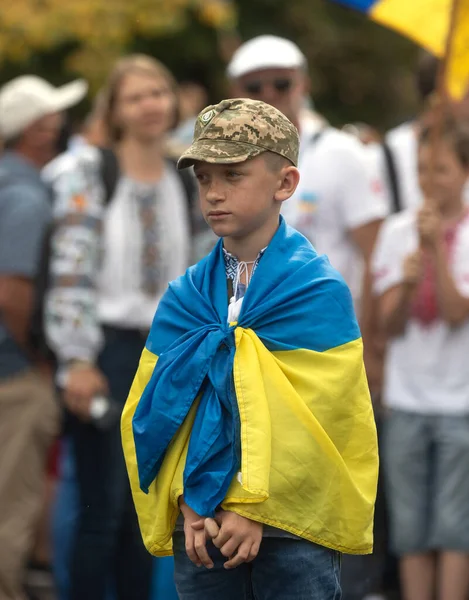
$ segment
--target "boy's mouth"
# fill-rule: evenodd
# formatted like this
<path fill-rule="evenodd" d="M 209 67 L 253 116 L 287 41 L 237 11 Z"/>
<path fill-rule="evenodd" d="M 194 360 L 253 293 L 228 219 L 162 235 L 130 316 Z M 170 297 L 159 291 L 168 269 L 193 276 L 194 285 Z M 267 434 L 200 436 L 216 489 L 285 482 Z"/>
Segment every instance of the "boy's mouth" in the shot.
<path fill-rule="evenodd" d="M 229 216 L 230 214 L 229 212 L 223 211 L 210 211 L 208 214 L 208 218 L 215 220 L 220 220 Z"/>

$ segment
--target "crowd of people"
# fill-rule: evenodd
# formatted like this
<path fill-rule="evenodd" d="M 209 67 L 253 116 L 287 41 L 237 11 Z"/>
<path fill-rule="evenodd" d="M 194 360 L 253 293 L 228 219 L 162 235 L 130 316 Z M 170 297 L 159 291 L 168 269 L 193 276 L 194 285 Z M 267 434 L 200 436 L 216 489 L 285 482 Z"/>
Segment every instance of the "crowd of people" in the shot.
<path fill-rule="evenodd" d="M 177 171 L 175 159 L 188 145 L 197 114 L 207 102 L 205 92 L 193 83 L 180 88 L 165 64 L 149 56 L 133 55 L 118 60 L 80 129 L 63 144 L 67 110 L 84 100 L 88 86 L 82 79 L 58 88 L 33 75 L 18 77 L 0 87 L 0 441 L 3 457 L 0 472 L 0 600 L 25 599 L 25 572 L 31 562 L 52 569 L 59 600 L 176 598 L 169 559 L 153 559 L 143 546 L 122 452 L 120 419 L 157 306 L 168 284 L 210 251 L 216 241 L 198 210 L 197 182 L 190 170 Z M 285 221 L 311 241 L 319 254 L 325 254 L 350 288 L 364 343 L 364 356 L 380 439 L 381 474 L 376 511 L 374 558 L 344 557 L 342 586 L 345 599 L 383 598 L 400 587 L 403 600 L 466 600 L 469 590 L 469 492 L 464 489 L 469 475 L 469 379 L 464 363 L 469 341 L 469 228 L 466 185 L 469 174 L 469 130 L 465 101 L 454 106 L 435 95 L 438 61 L 430 56 L 423 57 L 416 77 L 421 99 L 421 114 L 381 138 L 363 123 L 336 129 L 310 107 L 308 65 L 302 51 L 289 40 L 267 35 L 247 41 L 236 51 L 227 67 L 227 97 L 259 100 L 278 108 L 300 131 L 299 185 L 282 210 Z M 161 569 L 170 574 L 161 584 Z"/>

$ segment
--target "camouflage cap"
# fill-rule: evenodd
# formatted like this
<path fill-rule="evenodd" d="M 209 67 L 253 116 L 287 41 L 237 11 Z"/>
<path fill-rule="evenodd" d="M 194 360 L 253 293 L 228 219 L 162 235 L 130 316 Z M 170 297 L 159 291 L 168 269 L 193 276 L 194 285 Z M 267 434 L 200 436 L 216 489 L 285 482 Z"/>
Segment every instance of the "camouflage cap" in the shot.
<path fill-rule="evenodd" d="M 178 162 L 178 168 L 183 169 L 193 165 L 197 161 L 226 164 L 242 162 L 268 151 L 281 155 L 297 167 L 299 147 L 299 135 L 295 126 L 277 109 L 263 102 L 247 99 L 228 99 L 204 109 L 199 115 L 196 122 L 193 142 L 190 148 L 182 154 Z"/>

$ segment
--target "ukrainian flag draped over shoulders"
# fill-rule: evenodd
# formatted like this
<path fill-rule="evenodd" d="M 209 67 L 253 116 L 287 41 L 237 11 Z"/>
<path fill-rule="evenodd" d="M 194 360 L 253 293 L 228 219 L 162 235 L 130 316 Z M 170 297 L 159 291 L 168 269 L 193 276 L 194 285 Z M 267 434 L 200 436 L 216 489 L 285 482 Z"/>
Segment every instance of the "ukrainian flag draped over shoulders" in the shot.
<path fill-rule="evenodd" d="M 159 556 L 172 553 L 172 534 L 179 511 L 179 495 L 199 514 L 210 517 L 219 506 L 249 518 L 293 533 L 303 538 L 343 552 L 364 553 L 372 552 L 372 530 L 378 466 L 376 432 L 362 356 L 362 343 L 347 286 L 325 257 L 319 257 L 306 239 L 281 220 L 280 227 L 260 261 L 247 290 L 237 323 L 227 323 L 228 299 L 222 241 L 210 255 L 169 286 L 156 314 L 122 418 L 122 435 L 125 456 L 142 535 L 148 551 Z"/>

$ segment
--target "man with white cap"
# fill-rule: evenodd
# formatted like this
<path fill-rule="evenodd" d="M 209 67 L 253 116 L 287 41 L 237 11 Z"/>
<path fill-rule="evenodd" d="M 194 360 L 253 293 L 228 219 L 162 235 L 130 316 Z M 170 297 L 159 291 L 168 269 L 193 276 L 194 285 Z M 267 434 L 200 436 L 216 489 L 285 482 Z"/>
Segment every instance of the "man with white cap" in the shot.
<path fill-rule="evenodd" d="M 263 35 L 246 42 L 235 53 L 227 69 L 234 97 L 246 97 L 267 102 L 283 112 L 298 127 L 300 134 L 300 153 L 299 166 L 301 178 L 296 195 L 285 204 L 284 215 L 289 223 L 309 238 L 319 252 L 327 254 L 333 266 L 340 271 L 349 285 L 356 304 L 360 301 L 363 277 L 363 263 L 368 264 L 381 220 L 386 216 L 386 207 L 384 202 L 373 188 L 373 178 L 369 172 L 364 150 L 359 143 L 350 136 L 329 126 L 305 108 L 309 90 L 309 83 L 306 58 L 297 46 L 289 40 L 269 35 Z"/>
<path fill-rule="evenodd" d="M 0 474 L 0 599 L 5 600 L 19 600 L 24 598 L 22 587 L 23 568 L 30 552 L 42 499 L 46 455 L 57 429 L 58 413 L 51 384 L 37 369 L 29 340 L 30 323 L 34 305 L 34 281 L 38 272 L 44 237 L 51 219 L 50 195 L 40 176 L 40 170 L 53 156 L 63 123 L 63 111 L 79 102 L 86 95 L 87 87 L 85 81 L 77 81 L 57 89 L 39 77 L 21 76 L 0 88 L 0 136 L 6 149 L 0 160 L 0 445 L 2 454 Z"/>
<path fill-rule="evenodd" d="M 283 212 L 287 221 L 309 239 L 319 253 L 327 254 L 332 264 L 342 275 L 350 287 L 360 319 L 365 349 L 365 359 L 370 386 L 379 381 L 380 371 L 370 339 L 372 335 L 370 274 L 369 268 L 371 256 L 380 225 L 388 211 L 385 199 L 379 187 L 378 179 L 371 171 L 370 163 L 364 147 L 350 135 L 329 126 L 318 116 L 306 109 L 310 85 L 306 58 L 296 44 L 286 39 L 270 35 L 262 35 L 245 43 L 235 52 L 227 69 L 227 74 L 232 86 L 232 97 L 246 97 L 267 102 L 283 112 L 298 128 L 300 135 L 300 154 L 299 158 L 300 182 L 295 195 L 283 205 Z M 344 589 L 353 595 L 357 587 L 365 587 L 359 579 L 369 563 L 348 556 L 344 562 L 345 568 Z"/>

